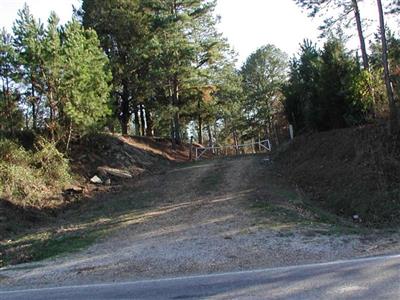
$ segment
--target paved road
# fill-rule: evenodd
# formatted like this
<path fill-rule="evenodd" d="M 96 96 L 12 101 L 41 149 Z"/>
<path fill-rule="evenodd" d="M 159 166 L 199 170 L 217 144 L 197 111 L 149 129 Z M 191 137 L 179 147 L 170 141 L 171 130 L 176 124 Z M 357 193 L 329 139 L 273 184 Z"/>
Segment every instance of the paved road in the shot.
<path fill-rule="evenodd" d="M 133 282 L 58 287 L 38 289 L 6 291 L 0 291 L 0 299 L 6 300 L 11 299 L 132 299 L 396 299 L 400 299 L 400 255 L 396 255 L 309 265 L 250 271 L 219 274 Z"/>

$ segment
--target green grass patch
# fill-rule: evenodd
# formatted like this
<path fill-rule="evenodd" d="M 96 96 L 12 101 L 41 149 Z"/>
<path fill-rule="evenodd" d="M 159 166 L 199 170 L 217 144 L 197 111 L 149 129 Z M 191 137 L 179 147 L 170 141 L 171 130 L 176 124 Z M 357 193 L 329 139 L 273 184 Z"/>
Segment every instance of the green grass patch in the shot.
<path fill-rule="evenodd" d="M 222 181 L 223 179 L 223 177 L 220 171 L 221 170 L 214 170 L 216 171 L 207 174 L 207 176 L 202 177 L 199 182 L 198 185 L 198 189 L 202 191 L 212 191 L 217 190 L 217 188 Z"/>
<path fill-rule="evenodd" d="M 154 199 L 161 198 L 148 190 L 137 191 L 127 190 L 116 197 L 110 194 L 105 194 L 98 198 L 91 200 L 87 200 L 83 203 L 79 203 L 54 219 L 50 228 L 32 233 L 23 233 L 15 235 L 11 235 L 9 239 L 2 240 L 0 243 L 0 267 L 16 264 L 41 260 L 71 253 L 87 248 L 101 238 L 109 234 L 117 229 L 128 225 L 139 220 L 149 207 L 151 207 Z"/>
<path fill-rule="evenodd" d="M 38 261 L 58 256 L 63 254 L 70 253 L 86 248 L 105 235 L 106 231 L 102 229 L 98 230 L 69 232 L 65 233 L 60 233 L 42 232 L 20 237 L 14 240 L 2 242 L 0 245 L 0 267 L 6 266 L 10 264 L 15 264 L 34 261 Z"/>
<path fill-rule="evenodd" d="M 63 235 L 54 237 L 44 241 L 38 241 L 32 245 L 33 250 L 32 253 L 32 260 L 35 261 L 41 260 L 57 256 L 61 254 L 74 252 L 80 250 L 89 246 L 93 243 L 102 235 L 101 232 L 92 232 L 81 235 Z"/>
<path fill-rule="evenodd" d="M 282 205 L 270 203 L 262 201 L 258 201 L 251 206 L 257 210 L 266 217 L 267 217 L 271 220 L 281 223 L 299 223 L 305 220 L 296 212 L 297 211 L 288 208 Z"/>
<path fill-rule="evenodd" d="M 340 235 L 363 234 L 369 233 L 370 229 L 360 224 L 355 224 L 350 220 L 346 220 L 335 214 L 319 206 L 314 202 L 308 199 L 295 190 L 291 189 L 285 185 L 275 182 L 268 177 L 269 182 L 265 199 L 258 199 L 251 203 L 251 207 L 260 214 L 263 224 L 269 228 L 279 230 L 297 228 L 301 228 L 309 232 L 310 236 L 319 235 Z"/>
<path fill-rule="evenodd" d="M 221 167 L 217 167 L 210 172 L 206 174 L 199 180 L 197 188 L 198 193 L 210 193 L 217 192 L 221 189 L 220 188 L 224 181 L 224 171 Z"/>

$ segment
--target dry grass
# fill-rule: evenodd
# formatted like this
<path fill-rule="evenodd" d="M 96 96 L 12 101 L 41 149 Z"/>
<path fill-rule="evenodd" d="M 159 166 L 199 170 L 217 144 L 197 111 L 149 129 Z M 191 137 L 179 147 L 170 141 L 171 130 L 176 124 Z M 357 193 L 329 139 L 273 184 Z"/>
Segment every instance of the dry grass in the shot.
<path fill-rule="evenodd" d="M 365 223 L 379 225 L 399 223 L 400 205 L 400 191 L 398 184 L 400 177 L 400 156 L 396 138 L 389 136 L 385 126 L 371 126 L 366 127 L 345 129 L 300 136 L 288 147 L 277 153 L 276 159 L 278 163 L 277 168 L 304 191 L 319 205 L 325 207 L 338 214 L 349 218 L 354 214 L 360 215 Z"/>

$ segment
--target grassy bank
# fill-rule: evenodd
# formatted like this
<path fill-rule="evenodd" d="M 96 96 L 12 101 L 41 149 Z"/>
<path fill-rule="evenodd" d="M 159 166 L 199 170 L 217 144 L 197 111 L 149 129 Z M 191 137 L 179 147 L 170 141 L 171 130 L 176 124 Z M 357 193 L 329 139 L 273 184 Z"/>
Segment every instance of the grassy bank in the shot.
<path fill-rule="evenodd" d="M 292 143 L 281 148 L 275 156 L 275 168 L 291 181 L 300 187 L 315 204 L 336 214 L 349 219 L 356 214 L 360 216 L 362 223 L 374 226 L 388 226 L 400 224 L 400 191 L 398 184 L 400 177 L 400 154 L 398 145 L 398 138 L 388 135 L 386 126 L 367 126 L 363 127 L 337 130 L 306 135 L 297 137 Z"/>

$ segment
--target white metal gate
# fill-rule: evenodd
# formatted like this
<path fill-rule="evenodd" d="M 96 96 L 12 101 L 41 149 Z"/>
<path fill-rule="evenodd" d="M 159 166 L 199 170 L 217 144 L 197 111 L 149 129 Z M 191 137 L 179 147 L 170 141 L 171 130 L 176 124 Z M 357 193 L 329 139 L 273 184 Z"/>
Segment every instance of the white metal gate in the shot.
<path fill-rule="evenodd" d="M 254 150 L 256 146 L 257 146 L 264 151 L 271 151 L 271 144 L 269 140 L 270 139 L 268 139 L 261 141 L 252 143 L 248 143 L 236 145 L 213 146 L 211 147 L 195 147 L 195 160 L 198 160 L 208 152 L 212 154 L 221 153 L 227 152 L 227 151 L 232 149 L 238 154 L 244 152 L 245 148 L 252 147 Z"/>

